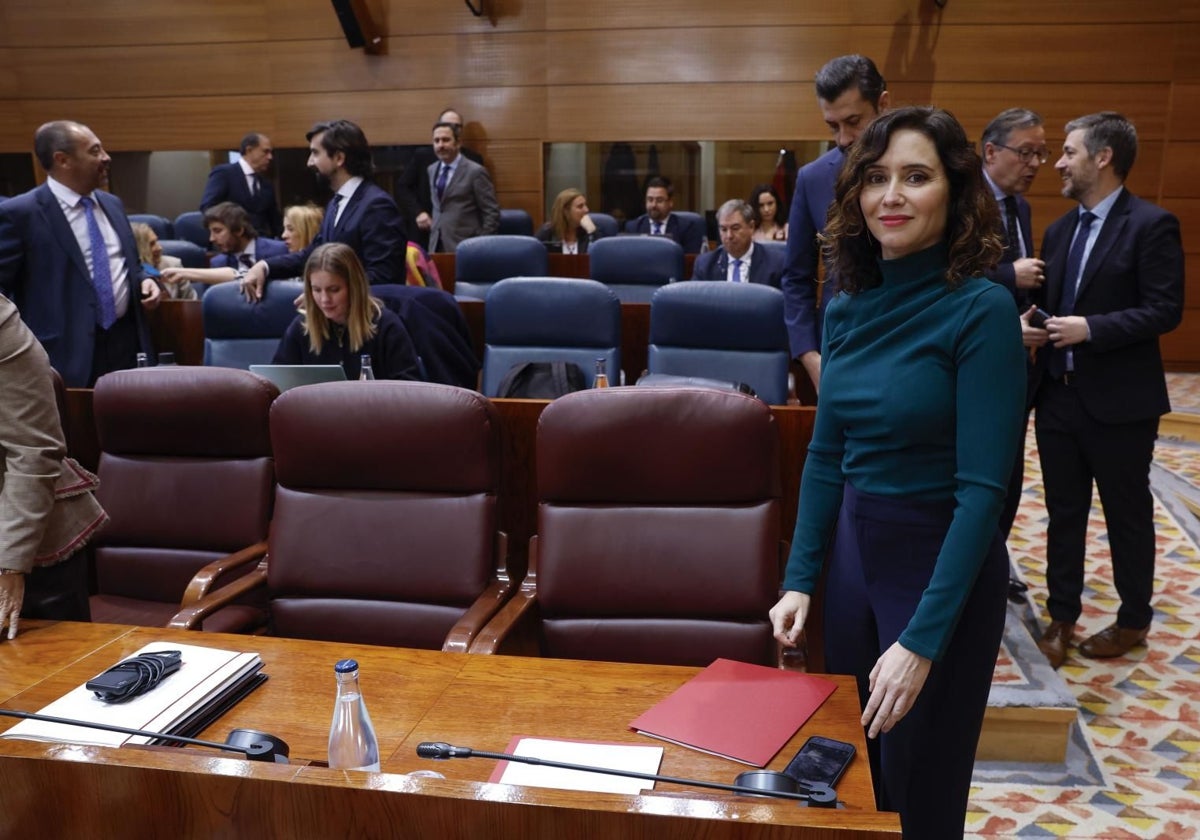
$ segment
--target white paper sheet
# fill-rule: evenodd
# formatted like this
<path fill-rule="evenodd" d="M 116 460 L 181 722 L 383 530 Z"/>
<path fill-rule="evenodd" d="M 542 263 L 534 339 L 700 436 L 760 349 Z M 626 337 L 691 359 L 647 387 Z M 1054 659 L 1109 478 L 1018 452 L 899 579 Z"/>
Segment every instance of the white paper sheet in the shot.
<path fill-rule="evenodd" d="M 513 752 L 517 755 L 528 756 L 568 763 L 595 766 L 652 774 L 657 773 L 662 759 L 663 747 L 608 744 L 533 738 L 522 738 Z M 499 781 L 508 784 L 585 791 L 618 793 L 635 795 L 644 790 L 653 788 L 653 781 L 596 773 L 525 764 L 509 761 Z"/>

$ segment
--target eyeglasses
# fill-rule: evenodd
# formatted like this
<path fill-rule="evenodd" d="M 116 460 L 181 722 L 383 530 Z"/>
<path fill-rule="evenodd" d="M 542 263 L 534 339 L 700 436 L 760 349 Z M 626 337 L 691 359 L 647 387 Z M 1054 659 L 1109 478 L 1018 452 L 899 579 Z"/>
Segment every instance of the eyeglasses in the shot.
<path fill-rule="evenodd" d="M 996 143 L 999 148 L 1007 149 L 1017 155 L 1022 163 L 1028 164 L 1032 159 L 1036 157 L 1040 164 L 1044 164 L 1048 162 L 1049 156 L 1049 151 L 1044 147 L 1035 149 L 1026 147 L 1016 148 L 1002 144 Z"/>

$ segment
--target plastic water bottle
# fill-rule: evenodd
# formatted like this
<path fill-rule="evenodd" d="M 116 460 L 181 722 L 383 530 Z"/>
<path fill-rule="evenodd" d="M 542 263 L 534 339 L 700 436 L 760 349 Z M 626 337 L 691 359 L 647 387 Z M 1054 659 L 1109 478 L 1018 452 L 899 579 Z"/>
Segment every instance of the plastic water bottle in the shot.
<path fill-rule="evenodd" d="M 378 772 L 380 768 L 379 748 L 376 734 L 359 687 L 358 664 L 353 658 L 338 661 L 334 667 L 337 684 L 337 697 L 330 732 L 328 750 L 328 767 L 335 769 L 346 769 Z"/>
<path fill-rule="evenodd" d="M 595 373 L 594 377 L 593 388 L 605 388 L 609 387 L 609 382 L 606 370 L 606 360 L 603 358 L 597 358 L 595 361 Z"/>
<path fill-rule="evenodd" d="M 375 377 L 372 366 L 372 362 L 370 354 L 362 354 L 360 360 L 360 372 L 359 381 L 374 381 Z"/>
<path fill-rule="evenodd" d="M 138 352 L 136 356 L 136 366 L 139 368 L 145 368 L 150 366 L 148 354 L 144 352 Z"/>

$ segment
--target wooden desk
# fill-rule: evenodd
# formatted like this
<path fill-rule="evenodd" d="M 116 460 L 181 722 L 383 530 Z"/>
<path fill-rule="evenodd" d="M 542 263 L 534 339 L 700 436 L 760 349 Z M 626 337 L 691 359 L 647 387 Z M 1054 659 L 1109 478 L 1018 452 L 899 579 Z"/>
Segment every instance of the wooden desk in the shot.
<path fill-rule="evenodd" d="M 161 629 L 31 622 L 16 641 L 0 643 L 0 666 L 18 692 L 4 694 L 4 707 L 34 711 L 154 639 L 260 651 L 271 680 L 200 736 L 219 741 L 238 726 L 266 729 L 288 741 L 296 758 L 323 759 L 334 694 L 332 663 L 347 655 L 359 660 L 364 691 L 380 739 L 383 774 L 358 774 L 317 766 L 271 765 L 226 758 L 200 749 L 172 750 L 113 749 L 0 740 L 0 836 L 346 836 L 464 837 L 799 838 L 898 838 L 898 815 L 874 812 L 867 762 L 858 757 L 838 787 L 846 810 L 806 809 L 791 803 L 701 792 L 663 784 L 637 797 L 486 784 L 495 764 L 486 760 L 427 761 L 414 756 L 419 741 L 439 740 L 500 752 L 516 734 L 640 743 L 652 742 L 626 728 L 629 721 L 692 676 L 697 669 L 468 655 L 256 637 L 189 634 Z M 856 698 L 851 678 L 833 677 L 840 687 L 769 765 L 780 770 L 807 736 L 816 733 L 851 741 L 865 754 Z M 729 783 L 744 766 L 665 743 L 662 773 Z M 446 780 L 416 779 L 398 774 L 418 769 L 437 769 Z M 49 673 L 40 658 L 55 661 Z"/>

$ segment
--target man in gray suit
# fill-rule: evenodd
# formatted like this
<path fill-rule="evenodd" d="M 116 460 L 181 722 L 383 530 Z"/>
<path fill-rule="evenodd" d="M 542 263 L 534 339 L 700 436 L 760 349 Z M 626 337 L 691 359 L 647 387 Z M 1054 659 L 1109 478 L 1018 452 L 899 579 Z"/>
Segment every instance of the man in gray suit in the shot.
<path fill-rule="evenodd" d="M 500 209 L 490 176 L 484 167 L 461 155 L 461 126 L 447 122 L 438 122 L 433 129 L 433 147 L 438 161 L 427 168 L 432 192 L 433 214 L 429 251 L 434 252 L 454 252 L 461 241 L 477 236 L 495 234 L 499 229 Z"/>

